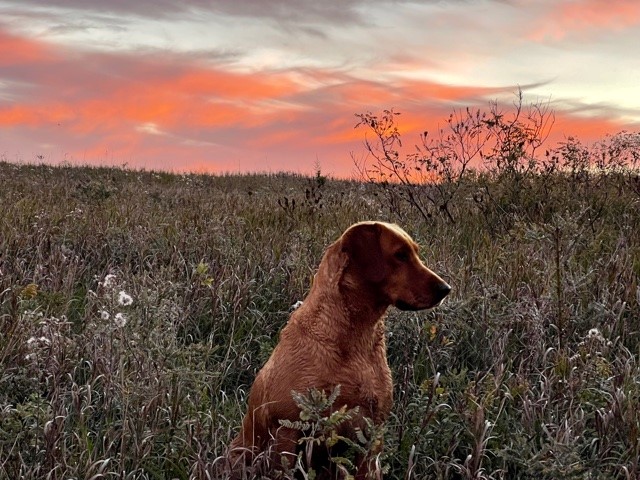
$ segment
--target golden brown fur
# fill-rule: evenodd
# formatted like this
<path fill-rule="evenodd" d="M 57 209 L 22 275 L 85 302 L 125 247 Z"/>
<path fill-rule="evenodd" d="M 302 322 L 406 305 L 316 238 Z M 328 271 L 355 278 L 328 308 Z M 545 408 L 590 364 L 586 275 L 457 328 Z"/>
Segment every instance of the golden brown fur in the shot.
<path fill-rule="evenodd" d="M 417 310 L 434 307 L 449 293 L 450 287 L 439 277 L 423 265 L 418 256 L 418 247 L 401 228 L 392 224 L 377 222 L 363 222 L 352 226 L 326 250 L 308 296 L 300 307 L 294 311 L 281 333 L 279 341 L 271 356 L 257 376 L 252 387 L 242 428 L 230 447 L 230 460 L 237 465 L 250 462 L 253 455 L 272 447 L 276 464 L 281 454 L 295 453 L 300 432 L 279 426 L 279 419 L 299 420 L 299 410 L 291 396 L 292 391 L 305 393 L 312 387 L 330 392 L 338 384 L 342 387 L 334 407 L 359 407 L 360 413 L 380 424 L 386 420 L 392 407 L 392 377 L 387 363 L 384 329 L 384 313 L 391 304 L 403 309 Z M 362 459 L 356 478 L 365 478 L 371 467 L 368 459 Z"/>

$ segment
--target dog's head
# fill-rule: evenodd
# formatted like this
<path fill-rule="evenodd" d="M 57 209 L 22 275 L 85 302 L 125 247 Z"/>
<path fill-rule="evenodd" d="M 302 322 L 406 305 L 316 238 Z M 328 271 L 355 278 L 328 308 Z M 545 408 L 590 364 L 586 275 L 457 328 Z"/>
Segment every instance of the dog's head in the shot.
<path fill-rule="evenodd" d="M 382 222 L 362 222 L 352 226 L 343 234 L 339 241 L 341 250 L 348 258 L 344 273 L 344 279 L 348 284 L 373 293 L 380 304 L 393 305 L 402 310 L 418 310 L 436 307 L 452 289 L 446 282 L 422 263 L 418 255 L 418 246 L 405 231 L 396 225 Z"/>

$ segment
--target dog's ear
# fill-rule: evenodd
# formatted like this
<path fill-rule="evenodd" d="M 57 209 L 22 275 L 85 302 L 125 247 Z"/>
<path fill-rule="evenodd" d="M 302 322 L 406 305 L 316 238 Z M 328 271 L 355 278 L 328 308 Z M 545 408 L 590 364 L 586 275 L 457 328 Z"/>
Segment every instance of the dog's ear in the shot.
<path fill-rule="evenodd" d="M 387 268 L 382 249 L 380 240 L 382 226 L 375 223 L 363 223 L 354 225 L 345 232 L 341 238 L 342 250 L 348 257 L 349 261 L 349 266 L 356 270 L 359 278 L 363 278 L 371 282 L 376 283 L 381 282 L 387 275 Z"/>

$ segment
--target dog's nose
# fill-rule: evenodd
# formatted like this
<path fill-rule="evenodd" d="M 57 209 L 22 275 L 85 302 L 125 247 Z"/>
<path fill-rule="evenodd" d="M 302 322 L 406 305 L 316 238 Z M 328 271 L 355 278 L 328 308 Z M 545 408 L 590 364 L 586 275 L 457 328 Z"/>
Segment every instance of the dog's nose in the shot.
<path fill-rule="evenodd" d="M 436 296 L 438 301 L 440 301 L 446 297 L 450 292 L 452 287 L 445 282 L 441 282 L 438 286 L 436 290 Z"/>

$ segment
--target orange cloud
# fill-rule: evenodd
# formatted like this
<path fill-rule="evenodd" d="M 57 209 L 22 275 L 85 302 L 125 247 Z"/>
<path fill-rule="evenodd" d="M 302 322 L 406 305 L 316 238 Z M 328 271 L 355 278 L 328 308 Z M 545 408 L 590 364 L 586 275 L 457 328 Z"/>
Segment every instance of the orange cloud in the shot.
<path fill-rule="evenodd" d="M 5 31 L 0 28 L 0 66 L 19 65 L 34 62 L 46 62 L 50 60 L 55 56 L 54 52 L 47 44 L 15 35 Z"/>
<path fill-rule="evenodd" d="M 562 111 L 556 111 L 556 120 L 549 139 L 550 143 L 556 143 L 564 141 L 569 137 L 573 137 L 579 139 L 586 144 L 592 143 L 604 138 L 608 134 L 615 134 L 629 127 L 611 118 L 601 117 L 584 117 L 578 116 Z M 636 127 L 640 129 L 640 124 Z"/>
<path fill-rule="evenodd" d="M 512 92 L 514 88 L 496 87 L 486 87 L 467 85 L 449 85 L 435 82 L 417 81 L 404 82 L 404 94 L 411 95 L 410 99 L 422 96 L 427 96 L 443 102 L 477 101 L 479 98 Z"/>
<path fill-rule="evenodd" d="M 8 106 L 10 107 L 0 108 L 0 125 L 5 126 L 35 124 L 39 119 L 39 117 L 33 109 L 22 106 Z"/>
<path fill-rule="evenodd" d="M 0 32 L 0 51 L 8 50 L 0 61 L 14 68 L 1 75 L 17 85 L 29 85 L 28 91 L 18 91 L 10 95 L 11 102 L 0 102 L 0 125 L 36 127 L 53 123 L 63 123 L 75 133 L 87 133 L 102 129 L 115 129 L 138 123 L 154 122 L 168 128 L 189 124 L 204 127 L 238 124 L 243 125 L 257 125 L 273 114 L 275 100 L 296 93 L 301 88 L 287 73 L 271 73 L 253 74 L 232 72 L 195 65 L 168 64 L 159 59 L 149 59 L 140 67 L 136 59 L 100 54 L 78 53 L 69 60 L 52 54 L 53 48 L 31 40 Z M 16 68 L 17 62 L 21 62 L 21 68 Z"/>
<path fill-rule="evenodd" d="M 620 29 L 639 24 L 640 22 L 640 4 L 635 0 L 609 0 L 605 2 L 598 0 L 589 0 L 587 1 L 566 3 L 561 5 L 558 13 L 565 24 L 574 29 L 580 29 L 596 27 L 602 27 L 616 29 Z"/>
<path fill-rule="evenodd" d="M 534 41 L 542 41 L 548 38 L 555 40 L 561 40 L 571 34 L 592 31 L 612 30 L 617 31 L 632 27 L 640 24 L 640 2 L 633 0 L 611 0 L 607 1 L 595 0 L 586 0 L 578 2 L 557 2 L 551 10 L 541 19 L 540 24 L 530 36 Z"/>
<path fill-rule="evenodd" d="M 354 129 L 357 119 L 354 114 L 370 111 L 375 114 L 390 108 L 403 113 L 397 118 L 407 152 L 420 141 L 420 133 L 443 126 L 454 107 L 486 108 L 488 99 L 515 91 L 513 86 L 493 88 L 470 85 L 450 85 L 429 81 L 385 78 L 380 80 L 362 79 L 329 69 L 312 69 L 283 71 L 237 72 L 225 67 L 183 62 L 177 57 L 142 56 L 59 50 L 56 46 L 6 33 L 0 30 L 0 124 L 3 130 L 3 152 L 20 151 L 27 155 L 39 156 L 45 148 L 49 154 L 83 163 L 102 163 L 181 171 L 197 169 L 201 171 L 250 171 L 281 170 L 311 172 L 317 159 L 329 174 L 348 176 L 354 169 L 350 155 L 362 152 L 366 129 Z M 622 129 L 604 110 L 599 117 L 579 117 L 567 111 L 558 111 L 554 133 L 560 141 L 570 134 L 589 141 Z"/>
<path fill-rule="evenodd" d="M 269 99 L 278 98 L 296 92 L 300 87 L 285 74 L 273 73 L 265 75 L 248 73 L 240 73 L 218 70 L 200 69 L 186 72 L 171 81 L 171 87 L 194 94 L 213 94 L 225 98 L 260 99 Z"/>
<path fill-rule="evenodd" d="M 36 127 L 43 124 L 57 124 L 68 121 L 74 118 L 75 114 L 70 106 L 54 102 L 46 105 L 14 105 L 2 106 L 0 103 L 0 125 L 5 126 L 21 126 Z"/>

